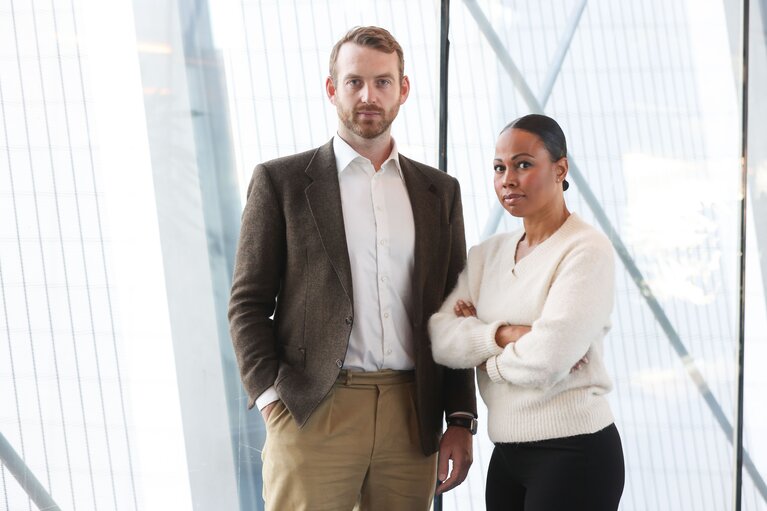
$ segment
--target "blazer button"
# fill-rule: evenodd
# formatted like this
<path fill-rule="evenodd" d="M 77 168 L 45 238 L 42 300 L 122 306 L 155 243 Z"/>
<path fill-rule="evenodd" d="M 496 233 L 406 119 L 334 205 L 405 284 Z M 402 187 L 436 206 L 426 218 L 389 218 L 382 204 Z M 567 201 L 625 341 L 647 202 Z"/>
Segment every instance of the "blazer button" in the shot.
<path fill-rule="evenodd" d="M 341 360 L 339 359 L 337 359 L 336 362 L 336 364 L 338 368 L 342 368 L 343 364 Z"/>
<path fill-rule="evenodd" d="M 347 325 L 351 325 L 353 319 L 351 315 L 345 318 L 345 322 Z"/>

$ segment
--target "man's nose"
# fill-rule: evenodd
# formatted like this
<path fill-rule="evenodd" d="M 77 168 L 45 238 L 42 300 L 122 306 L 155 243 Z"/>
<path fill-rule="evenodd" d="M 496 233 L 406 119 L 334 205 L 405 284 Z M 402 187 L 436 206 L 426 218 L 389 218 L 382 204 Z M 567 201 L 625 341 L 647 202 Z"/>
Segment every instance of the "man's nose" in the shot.
<path fill-rule="evenodd" d="M 371 84 L 367 83 L 364 83 L 360 91 L 360 99 L 365 103 L 372 103 L 375 101 L 375 97 L 374 90 Z"/>

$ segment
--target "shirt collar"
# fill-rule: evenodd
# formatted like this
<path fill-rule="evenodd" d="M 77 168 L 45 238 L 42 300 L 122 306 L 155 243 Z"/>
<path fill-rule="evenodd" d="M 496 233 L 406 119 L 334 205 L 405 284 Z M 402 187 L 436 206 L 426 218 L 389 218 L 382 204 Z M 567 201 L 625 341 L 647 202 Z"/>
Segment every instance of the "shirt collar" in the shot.
<path fill-rule="evenodd" d="M 366 162 L 371 163 L 368 159 L 362 156 L 358 153 L 344 140 L 337 134 L 333 137 L 333 148 L 338 172 L 340 173 L 344 170 L 354 161 L 358 158 Z M 383 170 L 393 164 L 401 178 L 402 176 L 399 159 L 399 155 L 396 140 L 392 139 L 392 149 L 389 155 L 380 168 Z"/>

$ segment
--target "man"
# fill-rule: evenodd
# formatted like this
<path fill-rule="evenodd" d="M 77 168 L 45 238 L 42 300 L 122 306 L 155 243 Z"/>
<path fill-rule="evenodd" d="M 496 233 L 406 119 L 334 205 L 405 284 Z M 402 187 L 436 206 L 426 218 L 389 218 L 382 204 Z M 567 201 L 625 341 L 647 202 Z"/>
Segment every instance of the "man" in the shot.
<path fill-rule="evenodd" d="M 472 460 L 471 433 L 477 429 L 473 373 L 446 369 L 433 363 L 427 332 L 427 321 L 453 287 L 466 259 L 460 192 L 456 179 L 400 155 L 389 129 L 410 90 L 400 46 L 389 32 L 373 26 L 352 29 L 332 50 L 326 91 L 339 116 L 337 136 L 320 148 L 257 165 L 250 183 L 238 248 L 229 313 L 233 341 L 250 407 L 257 404 L 268 427 L 263 456 L 264 496 L 268 510 L 323 509 L 428 510 L 439 474 L 439 493 L 463 482 Z M 442 413 L 448 417 L 448 427 L 442 436 Z"/>

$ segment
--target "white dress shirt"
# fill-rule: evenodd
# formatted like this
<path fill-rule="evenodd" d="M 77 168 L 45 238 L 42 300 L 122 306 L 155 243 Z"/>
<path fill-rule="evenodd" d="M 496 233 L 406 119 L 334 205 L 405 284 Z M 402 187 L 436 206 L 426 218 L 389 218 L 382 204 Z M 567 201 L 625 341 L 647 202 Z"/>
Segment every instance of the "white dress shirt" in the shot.
<path fill-rule="evenodd" d="M 354 320 L 344 365 L 345 369 L 364 371 L 378 371 L 384 369 L 406 370 L 414 368 L 413 332 L 411 320 L 415 238 L 414 220 L 408 193 L 401 170 L 396 143 L 393 142 L 392 151 L 379 170 L 375 170 L 371 162 L 360 155 L 337 134 L 332 141 L 338 170 L 344 224 L 351 267 L 353 291 Z"/>
<path fill-rule="evenodd" d="M 412 286 L 414 266 L 415 228 L 411 204 L 400 165 L 397 147 L 394 141 L 391 153 L 377 172 L 369 160 L 360 155 L 337 134 L 332 141 L 338 172 L 344 224 L 352 275 L 354 320 L 343 367 L 350 370 L 377 371 L 384 369 L 407 370 L 414 368 L 414 354 L 412 324 L 409 315 L 413 299 Z M 256 406 L 260 409 L 279 399 L 273 386 L 257 397 Z"/>

